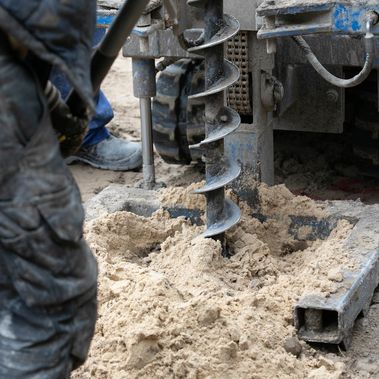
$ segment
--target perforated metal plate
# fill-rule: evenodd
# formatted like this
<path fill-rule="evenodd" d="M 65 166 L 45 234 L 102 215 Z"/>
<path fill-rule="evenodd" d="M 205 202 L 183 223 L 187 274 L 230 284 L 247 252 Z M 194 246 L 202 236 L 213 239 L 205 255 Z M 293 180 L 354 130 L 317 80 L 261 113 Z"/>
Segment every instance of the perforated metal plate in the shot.
<path fill-rule="evenodd" d="M 251 103 L 252 99 L 250 87 L 249 68 L 248 38 L 248 33 L 244 31 L 239 33 L 227 43 L 227 59 L 234 63 L 240 70 L 240 79 L 232 86 L 228 89 L 228 105 L 240 114 L 245 116 L 252 115 L 252 107 Z"/>

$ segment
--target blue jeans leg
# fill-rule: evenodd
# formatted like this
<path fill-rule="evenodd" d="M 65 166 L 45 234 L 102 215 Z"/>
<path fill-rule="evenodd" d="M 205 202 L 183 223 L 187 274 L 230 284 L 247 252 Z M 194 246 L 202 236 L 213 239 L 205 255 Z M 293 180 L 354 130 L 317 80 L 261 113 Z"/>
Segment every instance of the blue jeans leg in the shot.
<path fill-rule="evenodd" d="M 109 137 L 110 134 L 106 126 L 113 118 L 114 114 L 111 106 L 108 100 L 102 91 L 99 92 L 96 98 L 96 113 L 89 125 L 89 130 L 83 141 L 82 147 L 88 147 L 99 143 Z M 55 69 L 54 68 L 50 79 L 59 90 L 64 99 L 67 97 L 71 89 L 69 83 L 64 74 Z M 93 43 L 95 45 L 99 43 L 107 30 L 100 28 L 96 30 Z"/>
<path fill-rule="evenodd" d="M 89 130 L 86 135 L 83 142 L 82 147 L 86 147 L 94 145 L 99 143 L 109 137 L 110 134 L 106 126 L 109 122 L 113 119 L 114 115 L 112 108 L 108 100 L 102 91 L 97 94 L 96 113 L 89 125 Z"/>

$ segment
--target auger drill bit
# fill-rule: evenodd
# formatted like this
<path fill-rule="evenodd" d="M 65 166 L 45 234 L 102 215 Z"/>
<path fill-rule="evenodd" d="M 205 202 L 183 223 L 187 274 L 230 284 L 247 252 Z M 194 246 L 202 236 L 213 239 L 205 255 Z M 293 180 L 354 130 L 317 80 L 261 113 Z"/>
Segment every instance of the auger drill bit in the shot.
<path fill-rule="evenodd" d="M 202 44 L 190 48 L 189 51 L 204 55 L 205 61 L 205 90 L 190 97 L 204 100 L 205 106 L 205 125 L 206 137 L 200 144 L 204 151 L 204 158 L 206 166 L 206 186 L 194 192 L 206 195 L 207 205 L 207 229 L 202 235 L 207 238 L 211 237 L 221 241 L 225 248 L 225 232 L 240 221 L 240 209 L 230 200 L 225 198 L 225 187 L 240 175 L 241 169 L 237 162 L 230 161 L 224 154 L 224 138 L 236 130 L 241 122 L 239 114 L 230 108 L 225 106 L 225 90 L 239 79 L 239 69 L 232 63 L 224 59 L 224 43 L 238 33 L 240 26 L 236 19 L 223 13 L 223 0 L 188 0 L 188 5 L 204 8 L 204 18 L 205 26 Z"/>

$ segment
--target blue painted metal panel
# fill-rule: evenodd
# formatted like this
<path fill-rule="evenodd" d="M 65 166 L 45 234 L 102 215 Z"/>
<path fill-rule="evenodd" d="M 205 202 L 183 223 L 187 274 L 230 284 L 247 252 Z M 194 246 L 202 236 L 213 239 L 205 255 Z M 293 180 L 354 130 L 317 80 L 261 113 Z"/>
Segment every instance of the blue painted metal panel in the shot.
<path fill-rule="evenodd" d="M 100 28 L 107 28 L 111 25 L 117 14 L 117 11 L 99 10 L 98 9 L 97 16 L 97 27 Z"/>
<path fill-rule="evenodd" d="M 379 1 L 364 1 L 360 3 L 354 2 L 350 3 L 344 2 L 336 2 L 317 5 L 310 2 L 308 6 L 272 7 L 268 9 L 262 8 L 258 11 L 258 16 L 275 17 L 279 20 L 276 26 L 272 28 L 263 28 L 259 33 L 260 38 L 268 38 L 295 35 L 304 34 L 321 33 L 325 33 L 353 35 L 361 35 L 366 33 L 366 21 L 368 12 L 373 11 L 379 13 Z M 379 35 L 379 24 L 372 29 L 374 34 Z M 302 15 L 301 19 L 295 16 Z"/>
<path fill-rule="evenodd" d="M 367 13 L 370 11 L 379 11 L 379 5 L 373 6 L 368 6 L 352 7 L 341 4 L 334 7 L 332 15 L 332 20 L 333 28 L 336 32 L 350 34 L 365 33 L 365 25 Z"/>

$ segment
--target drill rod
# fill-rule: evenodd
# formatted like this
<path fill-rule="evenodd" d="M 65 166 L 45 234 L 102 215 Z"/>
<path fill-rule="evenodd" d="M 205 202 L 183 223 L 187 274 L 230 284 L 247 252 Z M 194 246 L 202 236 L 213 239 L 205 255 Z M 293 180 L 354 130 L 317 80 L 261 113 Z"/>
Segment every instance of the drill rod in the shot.
<path fill-rule="evenodd" d="M 152 128 L 151 101 L 151 97 L 144 97 L 140 99 L 141 125 L 142 150 L 143 152 L 143 166 L 144 186 L 148 189 L 152 189 L 155 184 L 155 168 L 154 164 L 153 141 Z"/>

